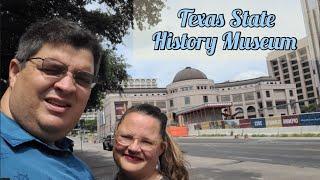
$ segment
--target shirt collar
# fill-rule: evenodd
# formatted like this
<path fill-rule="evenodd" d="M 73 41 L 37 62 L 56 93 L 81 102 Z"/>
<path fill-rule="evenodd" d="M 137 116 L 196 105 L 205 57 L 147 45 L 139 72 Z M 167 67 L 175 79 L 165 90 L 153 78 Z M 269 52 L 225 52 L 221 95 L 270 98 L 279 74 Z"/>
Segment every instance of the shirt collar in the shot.
<path fill-rule="evenodd" d="M 41 144 L 53 150 L 64 151 L 70 151 L 70 147 L 72 146 L 73 142 L 73 141 L 67 138 L 63 138 L 63 139 L 56 142 L 55 141 L 55 146 L 49 145 L 41 141 L 27 132 L 15 121 L 8 117 L 0 111 L 0 131 L 1 137 L 7 141 L 12 147 L 15 147 L 27 142 L 34 141 L 36 141 Z"/>

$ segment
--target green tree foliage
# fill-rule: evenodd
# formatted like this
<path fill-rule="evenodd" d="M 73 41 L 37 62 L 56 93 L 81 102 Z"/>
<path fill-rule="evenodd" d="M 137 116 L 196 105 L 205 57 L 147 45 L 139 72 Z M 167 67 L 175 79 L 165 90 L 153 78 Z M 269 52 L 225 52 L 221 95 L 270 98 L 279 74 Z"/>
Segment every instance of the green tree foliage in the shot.
<path fill-rule="evenodd" d="M 99 79 L 99 83 L 92 90 L 91 96 L 88 103 L 87 109 L 97 109 L 101 108 L 103 104 L 102 100 L 104 97 L 104 93 L 108 93 L 106 92 L 111 91 L 118 90 L 120 93 L 122 89 L 119 83 L 123 80 L 127 79 L 128 77 L 126 70 L 126 68 L 130 66 L 129 65 L 125 63 L 125 59 L 121 56 L 117 56 L 114 52 L 115 51 L 111 50 L 108 49 L 103 52 L 102 57 L 103 59 L 107 59 L 107 61 L 102 61 L 101 65 L 100 66 Z"/>
<path fill-rule="evenodd" d="M 311 104 L 308 106 L 304 106 L 301 108 L 301 112 L 303 113 L 314 112 L 319 112 L 320 110 L 320 105 L 315 104 Z"/>
<path fill-rule="evenodd" d="M 1 57 L 0 62 L 1 75 L 0 84 L 0 97 L 4 92 L 7 85 L 4 80 L 8 80 L 8 67 L 10 60 L 14 57 L 17 47 L 19 38 L 30 24 L 39 20 L 57 17 L 62 17 L 66 19 L 70 19 L 89 29 L 97 35 L 101 41 L 105 42 L 107 50 L 104 53 L 103 65 L 99 72 L 100 80 L 102 83 L 92 90 L 92 96 L 87 108 L 89 109 L 101 107 L 100 99 L 103 98 L 102 90 L 121 90 L 121 87 L 117 84 L 128 77 L 125 69 L 127 66 L 122 57 L 117 57 L 113 51 L 115 45 L 121 43 L 123 38 L 129 31 L 136 24 L 139 29 L 144 29 L 146 24 L 152 26 L 160 22 L 160 12 L 165 6 L 162 0 L 72 0 L 5 0 L 0 2 L 1 28 L 1 44 L 0 53 Z M 97 7 L 104 7 L 102 8 L 90 8 L 94 10 L 89 10 L 88 6 L 93 6 L 89 4 L 93 4 Z M 102 80 L 107 80 L 103 83 Z"/>
<path fill-rule="evenodd" d="M 91 120 L 85 120 L 84 123 L 84 129 L 88 130 L 92 133 L 97 131 L 97 120 L 95 119 Z"/>

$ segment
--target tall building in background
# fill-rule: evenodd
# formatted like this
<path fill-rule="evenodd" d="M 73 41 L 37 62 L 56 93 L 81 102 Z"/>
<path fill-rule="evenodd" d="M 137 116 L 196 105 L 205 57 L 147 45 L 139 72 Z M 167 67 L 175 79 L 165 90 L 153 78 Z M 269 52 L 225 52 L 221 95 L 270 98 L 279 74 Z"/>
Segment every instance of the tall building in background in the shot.
<path fill-rule="evenodd" d="M 267 58 L 267 62 L 269 75 L 277 78 L 282 83 L 288 84 L 293 83 L 297 86 L 296 87 L 300 107 L 311 105 L 309 104 L 319 103 L 320 83 L 320 22 L 320 0 L 301 0 L 302 9 L 303 13 L 305 26 L 307 34 L 307 37 L 303 38 L 298 41 L 298 49 L 294 51 L 274 51 L 268 54 Z"/>
<path fill-rule="evenodd" d="M 301 0 L 302 7 L 305 25 L 306 30 L 307 34 L 309 48 L 310 50 L 310 54 L 311 66 L 315 68 L 318 72 L 320 71 L 320 67 L 319 63 L 320 59 L 320 0 Z M 319 78 L 320 80 L 319 73 L 318 74 L 316 87 L 317 85 L 318 92 L 320 91 L 319 86 L 320 88 L 320 83 Z"/>
<path fill-rule="evenodd" d="M 318 102 L 319 93 L 317 89 L 318 80 L 318 73 L 317 69 L 313 66 L 312 62 L 310 55 L 310 50 L 308 40 L 307 38 L 302 38 L 304 39 L 299 40 L 297 50 L 293 51 L 275 51 L 268 53 L 267 57 L 267 61 L 268 71 L 269 75 L 277 78 L 281 83 L 286 84 L 295 84 L 296 88 L 296 93 L 298 97 L 300 107 L 307 106 L 314 103 Z"/>
<path fill-rule="evenodd" d="M 131 78 L 126 81 L 122 82 L 121 84 L 123 88 L 157 88 L 157 84 L 156 79 L 140 78 L 141 79 L 137 78 L 135 79 Z"/>

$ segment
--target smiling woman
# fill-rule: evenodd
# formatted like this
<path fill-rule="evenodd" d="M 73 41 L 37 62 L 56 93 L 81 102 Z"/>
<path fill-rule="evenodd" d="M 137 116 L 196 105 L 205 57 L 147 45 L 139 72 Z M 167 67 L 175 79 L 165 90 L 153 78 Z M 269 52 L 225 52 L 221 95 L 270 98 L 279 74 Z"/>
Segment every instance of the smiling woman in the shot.
<path fill-rule="evenodd" d="M 120 121 L 115 131 L 115 145 L 113 151 L 114 160 L 119 168 L 116 179 L 119 180 L 127 179 L 162 180 L 168 179 L 177 180 L 189 180 L 188 172 L 185 166 L 186 162 L 183 157 L 182 153 L 177 145 L 173 141 L 166 131 L 167 116 L 161 112 L 160 108 L 147 104 L 142 104 L 137 106 L 134 106 L 127 110 Z"/>

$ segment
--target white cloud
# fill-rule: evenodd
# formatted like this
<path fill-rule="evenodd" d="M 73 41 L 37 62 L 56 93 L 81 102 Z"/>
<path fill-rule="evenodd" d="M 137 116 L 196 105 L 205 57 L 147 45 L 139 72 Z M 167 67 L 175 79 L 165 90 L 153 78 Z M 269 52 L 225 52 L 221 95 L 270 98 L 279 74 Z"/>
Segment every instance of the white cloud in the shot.
<path fill-rule="evenodd" d="M 241 30 L 244 36 L 294 36 L 299 39 L 305 36 L 305 29 L 299 0 L 270 0 L 266 1 L 228 0 L 203 0 L 199 1 L 191 0 L 180 1 L 172 0 L 167 0 L 167 6 L 170 8 L 165 8 L 162 13 L 162 22 L 155 27 L 145 31 L 133 31 L 130 37 L 126 38 L 128 41 L 127 46 L 120 51 L 128 58 L 128 63 L 132 65 L 128 72 L 134 78 L 157 78 L 160 87 L 164 87 L 171 82 L 176 73 L 188 66 L 199 69 L 206 74 L 208 78 L 217 82 L 221 82 L 229 80 L 236 80 L 252 78 L 267 75 L 266 56 L 269 51 L 223 51 L 221 47 L 222 46 L 221 35 L 230 29 L 228 23 L 231 11 L 236 8 L 241 8 L 244 10 L 248 10 L 252 13 L 260 13 L 265 10 L 276 15 L 276 24 L 274 28 L 261 28 L 231 29 L 232 31 Z M 172 31 L 177 37 L 186 32 L 190 35 L 197 36 L 212 36 L 219 37 L 219 43 L 217 47 L 216 52 L 213 56 L 207 56 L 204 49 L 197 51 L 187 51 L 183 50 L 173 51 L 153 51 L 154 43 L 151 38 L 153 33 L 158 31 Z M 225 13 L 226 25 L 222 28 L 181 28 L 180 25 L 181 20 L 177 18 L 177 12 L 182 8 L 196 8 L 196 13 L 216 14 Z M 128 48 L 127 52 L 125 48 Z"/>

